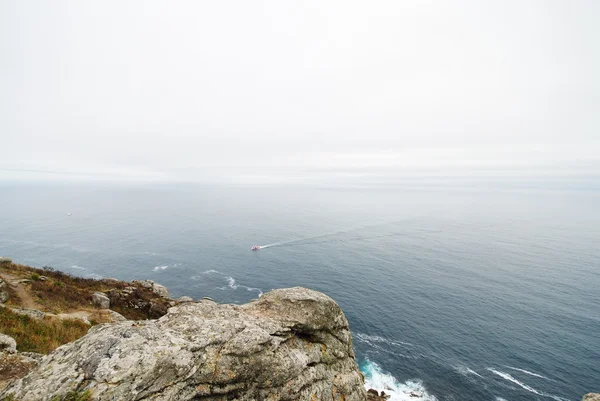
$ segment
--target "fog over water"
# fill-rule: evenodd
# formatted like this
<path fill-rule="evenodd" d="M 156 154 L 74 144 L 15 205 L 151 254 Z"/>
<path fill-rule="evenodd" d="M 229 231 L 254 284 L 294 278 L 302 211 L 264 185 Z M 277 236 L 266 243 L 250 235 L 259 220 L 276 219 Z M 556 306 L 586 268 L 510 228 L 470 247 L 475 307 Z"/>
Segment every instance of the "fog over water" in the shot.
<path fill-rule="evenodd" d="M 379 1 L 370 3 L 351 1 L 308 1 L 297 3 L 270 1 L 179 2 L 170 5 L 160 1 L 40 2 L 1 1 L 0 6 L 0 135 L 4 155 L 0 163 L 0 179 L 100 180 L 278 182 L 285 180 L 335 179 L 340 175 L 371 174 L 374 168 L 396 176 L 411 174 L 477 175 L 483 173 L 510 175 L 598 174 L 600 163 L 599 116 L 600 66 L 599 34 L 595 24 L 600 16 L 600 3 L 593 1 L 507 1 L 495 3 L 462 0 L 458 1 Z"/>

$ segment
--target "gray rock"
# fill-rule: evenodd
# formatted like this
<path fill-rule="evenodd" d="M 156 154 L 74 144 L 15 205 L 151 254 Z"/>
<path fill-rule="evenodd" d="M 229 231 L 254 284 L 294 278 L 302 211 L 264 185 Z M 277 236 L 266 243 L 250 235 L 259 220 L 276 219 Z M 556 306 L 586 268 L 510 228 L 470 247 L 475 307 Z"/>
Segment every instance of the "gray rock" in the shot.
<path fill-rule="evenodd" d="M 13 312 L 22 315 L 28 316 L 35 319 L 40 320 L 45 318 L 46 314 L 45 312 L 35 309 L 28 309 L 24 308 L 10 307 L 12 308 L 8 308 Z"/>
<path fill-rule="evenodd" d="M 209 400 L 327 400 L 366 401 L 366 395 L 362 378 L 355 362 L 348 322 L 337 304 L 324 294 L 303 288 L 295 288 L 272 291 L 247 305 L 221 305 L 208 301 L 183 303 L 169 309 L 168 314 L 157 320 L 98 325 L 91 328 L 87 335 L 73 343 L 62 346 L 47 356 L 25 377 L 13 383 L 0 394 L 0 398 L 12 393 L 21 401 L 48 400 L 74 389 L 91 391 L 95 400 L 150 399 L 155 401 L 204 399 Z"/>
<path fill-rule="evenodd" d="M 24 377 L 33 367 L 37 365 L 38 361 L 36 358 L 29 357 L 26 353 L 12 353 L 0 352 L 0 391 L 6 387 L 11 381 Z M 10 397 L 6 399 L 11 399 Z"/>
<path fill-rule="evenodd" d="M 143 281 L 134 280 L 132 283 L 140 286 L 146 288 L 151 289 L 153 293 L 164 298 L 170 298 L 169 290 L 164 286 L 154 282 L 155 281 L 149 280 L 141 280 Z"/>
<path fill-rule="evenodd" d="M 44 354 L 33 352 L 20 352 L 19 355 L 29 358 L 38 362 L 45 356 Z"/>
<path fill-rule="evenodd" d="M 190 302 L 194 302 L 194 299 L 188 296 L 183 296 L 178 298 L 174 301 L 177 303 Z"/>
<path fill-rule="evenodd" d="M 154 281 L 150 280 L 135 280 L 131 283 L 134 284 L 141 286 L 141 287 L 151 289 L 154 283 Z"/>
<path fill-rule="evenodd" d="M 105 294 L 101 292 L 96 292 L 92 294 L 92 303 L 102 309 L 108 309 L 110 306 L 110 301 L 109 297 Z"/>
<path fill-rule="evenodd" d="M 169 290 L 165 286 L 155 283 L 154 284 L 152 288 L 153 293 L 164 298 L 170 298 Z"/>
<path fill-rule="evenodd" d="M 0 334 L 0 351 L 9 352 L 7 353 L 12 353 L 16 352 L 16 346 L 17 346 L 16 342 L 13 338 L 9 336 L 4 334 Z"/>
<path fill-rule="evenodd" d="M 117 312 L 113 311 L 109 309 L 108 311 L 110 315 L 112 323 L 113 322 L 120 322 L 128 320 L 127 318 Z"/>
<path fill-rule="evenodd" d="M 0 303 L 4 303 L 9 300 L 9 295 L 7 291 L 7 285 L 5 281 L 1 278 L 0 279 Z"/>

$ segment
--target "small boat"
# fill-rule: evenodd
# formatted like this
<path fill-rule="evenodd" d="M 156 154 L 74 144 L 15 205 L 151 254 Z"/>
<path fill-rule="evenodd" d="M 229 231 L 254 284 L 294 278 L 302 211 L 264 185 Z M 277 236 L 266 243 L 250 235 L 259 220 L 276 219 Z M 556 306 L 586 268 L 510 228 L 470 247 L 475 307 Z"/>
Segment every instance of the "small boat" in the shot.
<path fill-rule="evenodd" d="M 257 251 L 261 249 L 261 246 L 257 245 L 253 245 L 251 248 L 252 251 Z"/>

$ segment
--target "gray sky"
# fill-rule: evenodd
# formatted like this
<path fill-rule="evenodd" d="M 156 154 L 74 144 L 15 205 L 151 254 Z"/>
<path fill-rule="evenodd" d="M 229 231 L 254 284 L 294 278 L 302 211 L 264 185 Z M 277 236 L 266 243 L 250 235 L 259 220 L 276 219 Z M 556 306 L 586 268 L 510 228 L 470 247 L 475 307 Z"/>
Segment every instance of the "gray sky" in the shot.
<path fill-rule="evenodd" d="M 209 177 L 251 177 L 268 180 L 270 176 L 356 172 L 473 171 L 479 170 L 596 173 L 600 172 L 600 0 L 484 1 L 311 1 L 42 1 L 0 0 L 0 178 L 57 177 L 163 180 L 203 180 Z"/>

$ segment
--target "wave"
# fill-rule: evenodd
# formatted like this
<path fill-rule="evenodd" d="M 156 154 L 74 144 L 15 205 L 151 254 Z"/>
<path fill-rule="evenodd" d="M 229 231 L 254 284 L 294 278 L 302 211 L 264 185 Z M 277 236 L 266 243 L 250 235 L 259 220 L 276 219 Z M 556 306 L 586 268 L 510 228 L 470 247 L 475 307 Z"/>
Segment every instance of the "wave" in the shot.
<path fill-rule="evenodd" d="M 165 270 L 170 267 L 168 266 L 170 265 L 163 265 L 161 266 L 155 266 L 153 269 L 154 272 L 158 271 Z"/>
<path fill-rule="evenodd" d="M 103 278 L 103 276 L 96 273 L 90 273 L 85 276 L 86 278 L 90 278 L 94 279 L 99 280 Z"/>
<path fill-rule="evenodd" d="M 529 375 L 547 380 L 551 381 L 553 380 L 545 376 L 532 372 L 523 369 L 507 366 L 507 368 L 524 373 Z"/>
<path fill-rule="evenodd" d="M 212 269 L 203 272 L 204 275 L 209 274 L 214 274 L 218 275 L 223 276 L 227 282 L 227 286 L 217 287 L 217 289 L 221 290 L 225 290 L 228 288 L 235 290 L 242 288 L 248 291 L 252 292 L 256 292 L 260 298 L 263 294 L 263 291 L 259 288 L 251 287 L 239 284 L 238 284 L 234 278 L 216 270 Z M 192 276 L 191 279 L 195 280 L 199 280 L 201 276 Z"/>
<path fill-rule="evenodd" d="M 73 265 L 69 267 L 72 269 L 81 270 L 85 270 L 85 267 L 80 266 L 76 265 Z"/>
<path fill-rule="evenodd" d="M 541 391 L 537 390 L 530 386 L 526 384 L 521 382 L 509 374 L 504 372 L 502 372 L 492 368 L 488 368 L 486 369 L 497 375 L 508 381 L 509 381 L 530 392 L 543 397 L 548 397 L 553 399 L 557 401 L 568 401 L 570 400 L 554 395 L 545 393 Z"/>
<path fill-rule="evenodd" d="M 390 396 L 389 401 L 406 401 L 410 400 L 437 401 L 436 397 L 428 393 L 421 380 L 409 380 L 403 383 L 400 382 L 390 374 L 383 371 L 376 363 L 367 360 L 361 365 L 361 370 L 365 377 L 365 389 L 373 388 L 379 391 L 383 391 Z"/>
<path fill-rule="evenodd" d="M 458 371 L 458 372 L 464 376 L 474 375 L 475 376 L 482 378 L 482 377 L 480 374 L 466 366 L 458 366 L 454 368 Z"/>
<path fill-rule="evenodd" d="M 355 338 L 360 341 L 371 345 L 374 343 L 382 343 L 404 347 L 409 346 L 414 346 L 411 343 L 394 340 L 390 340 L 376 335 L 370 335 L 358 332 L 354 334 Z"/>

